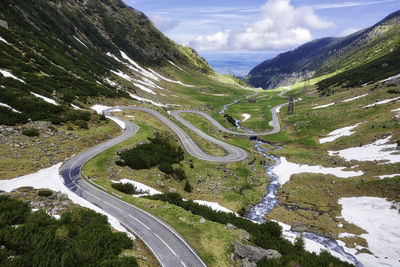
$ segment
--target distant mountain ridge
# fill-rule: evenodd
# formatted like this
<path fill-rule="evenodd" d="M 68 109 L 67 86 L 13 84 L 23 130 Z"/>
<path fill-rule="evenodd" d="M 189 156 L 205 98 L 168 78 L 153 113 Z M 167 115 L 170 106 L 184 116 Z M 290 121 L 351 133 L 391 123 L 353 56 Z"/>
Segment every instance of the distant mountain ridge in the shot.
<path fill-rule="evenodd" d="M 349 70 L 371 62 L 392 52 L 397 49 L 400 43 L 400 10 L 391 14 L 373 26 L 357 32 L 345 37 L 337 38 L 329 37 L 316 40 L 307 43 L 291 51 L 280 54 L 274 58 L 265 61 L 251 70 L 249 74 L 246 76 L 245 81 L 254 86 L 269 89 L 281 86 L 287 86 L 296 82 L 309 78 L 339 71 Z"/>

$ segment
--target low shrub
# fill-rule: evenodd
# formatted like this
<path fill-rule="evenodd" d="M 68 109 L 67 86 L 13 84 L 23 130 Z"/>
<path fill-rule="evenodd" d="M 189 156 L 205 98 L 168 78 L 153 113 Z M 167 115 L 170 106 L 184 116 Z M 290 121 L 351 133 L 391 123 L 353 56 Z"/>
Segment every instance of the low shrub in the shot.
<path fill-rule="evenodd" d="M 22 131 L 22 134 L 26 136 L 31 137 L 39 136 L 40 134 L 38 130 L 33 128 L 31 129 L 27 129 Z"/>
<path fill-rule="evenodd" d="M 40 190 L 39 192 L 38 190 L 38 195 L 41 196 L 47 197 L 52 195 L 53 194 L 52 191 L 48 190 Z"/>
<path fill-rule="evenodd" d="M 140 190 L 138 190 L 136 186 L 130 183 L 112 183 L 111 186 L 115 189 L 126 194 L 137 194 L 144 193 Z"/>
<path fill-rule="evenodd" d="M 191 193 L 193 189 L 193 188 L 187 180 L 184 187 L 184 190 L 189 193 Z"/>
<path fill-rule="evenodd" d="M 160 171 L 161 171 L 167 174 L 172 174 L 174 171 L 173 166 L 172 168 L 171 164 L 167 163 L 160 163 L 158 167 Z"/>

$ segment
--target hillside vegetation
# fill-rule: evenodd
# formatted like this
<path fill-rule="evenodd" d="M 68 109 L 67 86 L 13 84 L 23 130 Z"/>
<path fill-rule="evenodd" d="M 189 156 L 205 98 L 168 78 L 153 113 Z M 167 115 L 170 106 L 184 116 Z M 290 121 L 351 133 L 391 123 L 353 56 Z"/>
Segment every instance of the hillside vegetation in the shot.
<path fill-rule="evenodd" d="M 398 59 L 398 53 L 393 52 L 398 48 L 400 41 L 400 10 L 390 15 L 371 27 L 341 38 L 325 38 L 312 41 L 301 46 L 292 51 L 280 54 L 274 58 L 265 61 L 251 70 L 245 80 L 253 86 L 268 89 L 275 88 L 281 86 L 288 86 L 298 81 L 331 73 L 349 71 L 351 74 L 353 69 L 356 73 L 360 72 L 359 68 L 386 56 Z M 379 71 L 374 77 L 374 79 L 386 78 L 388 71 Z M 347 82 L 353 75 L 348 73 L 347 79 L 341 76 L 334 81 Z M 355 79 L 357 82 L 362 79 L 358 74 Z"/>
<path fill-rule="evenodd" d="M 173 63 L 184 67 L 189 71 L 210 74 L 214 73 L 205 60 L 198 56 L 195 51 L 178 45 L 163 35 L 144 14 L 126 5 L 120 0 L 85 1 L 65 0 L 60 1 L 30 0 L 6 0 L 0 2 L 0 19 L 7 21 L 8 28 L 0 27 L 0 101 L 14 109 L 1 106 L 0 124 L 13 125 L 17 123 L 25 123 L 29 120 L 49 120 L 56 123 L 79 120 L 89 117 L 78 107 L 84 107 L 93 98 L 99 97 L 114 98 L 131 98 L 119 84 L 108 80 L 113 77 L 112 70 L 116 72 L 127 69 L 126 63 L 110 55 L 120 55 L 120 51 L 124 51 L 127 56 L 143 66 L 162 68 Z M 50 103 L 31 93 L 38 94 L 56 102 Z M 131 84 L 132 93 L 138 87 Z M 135 69 L 141 72 L 140 66 Z"/>

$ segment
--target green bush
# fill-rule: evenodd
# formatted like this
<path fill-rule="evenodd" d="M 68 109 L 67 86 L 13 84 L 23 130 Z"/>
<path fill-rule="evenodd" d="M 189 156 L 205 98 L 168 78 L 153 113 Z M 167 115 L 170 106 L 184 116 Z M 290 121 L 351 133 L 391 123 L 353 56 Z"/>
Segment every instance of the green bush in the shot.
<path fill-rule="evenodd" d="M 224 114 L 225 119 L 226 118 L 228 122 L 234 126 L 236 126 L 236 122 L 234 118 L 233 118 L 229 115 L 228 114 Z"/>
<path fill-rule="evenodd" d="M 156 138 L 150 139 L 151 143 L 139 145 L 129 150 L 124 151 L 119 154 L 125 165 L 137 170 L 142 169 L 148 169 L 162 163 L 166 163 L 170 164 L 178 163 L 184 159 L 184 154 L 183 149 L 179 146 L 170 142 L 164 137 L 160 135 L 156 135 Z"/>
<path fill-rule="evenodd" d="M 53 194 L 52 191 L 48 190 L 40 190 L 38 193 L 39 196 L 43 196 L 47 197 L 52 195 Z"/>
<path fill-rule="evenodd" d="M 187 180 L 184 187 L 184 190 L 189 193 L 191 193 L 193 189 L 193 188 Z"/>
<path fill-rule="evenodd" d="M 126 194 L 133 194 L 135 193 L 137 189 L 133 184 L 129 183 L 112 183 L 111 186 L 115 189 Z"/>
<path fill-rule="evenodd" d="M 184 181 L 182 180 L 186 179 L 186 175 L 183 169 L 181 168 L 175 168 L 174 171 L 173 175 L 174 177 L 175 178 L 180 181 Z"/>
<path fill-rule="evenodd" d="M 31 129 L 23 130 L 22 133 L 24 135 L 31 137 L 39 136 L 40 135 L 38 130 L 37 129 L 33 129 L 33 128 Z"/>
<path fill-rule="evenodd" d="M 161 171 L 167 174 L 172 174 L 174 171 L 173 166 L 172 168 L 171 164 L 163 162 L 164 163 L 160 163 L 158 167 L 160 171 Z"/>

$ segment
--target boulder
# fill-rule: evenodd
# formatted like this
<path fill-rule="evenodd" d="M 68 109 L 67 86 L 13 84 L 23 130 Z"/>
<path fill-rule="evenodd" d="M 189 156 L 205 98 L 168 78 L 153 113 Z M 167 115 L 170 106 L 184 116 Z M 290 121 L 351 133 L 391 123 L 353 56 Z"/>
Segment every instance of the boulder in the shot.
<path fill-rule="evenodd" d="M 255 263 L 250 261 L 250 260 L 246 258 L 242 260 L 240 267 L 255 267 L 258 265 Z"/>
<path fill-rule="evenodd" d="M 298 232 L 305 232 L 307 230 L 307 226 L 299 222 L 294 222 L 291 226 L 291 231 Z"/>
<path fill-rule="evenodd" d="M 240 258 L 241 259 L 246 259 L 251 262 L 256 263 L 262 259 L 266 258 L 269 259 L 276 259 L 281 257 L 282 255 L 277 251 L 272 249 L 268 249 L 266 250 L 262 248 L 252 246 L 243 244 L 238 242 L 235 242 L 234 247 L 234 254 L 236 259 Z"/>

